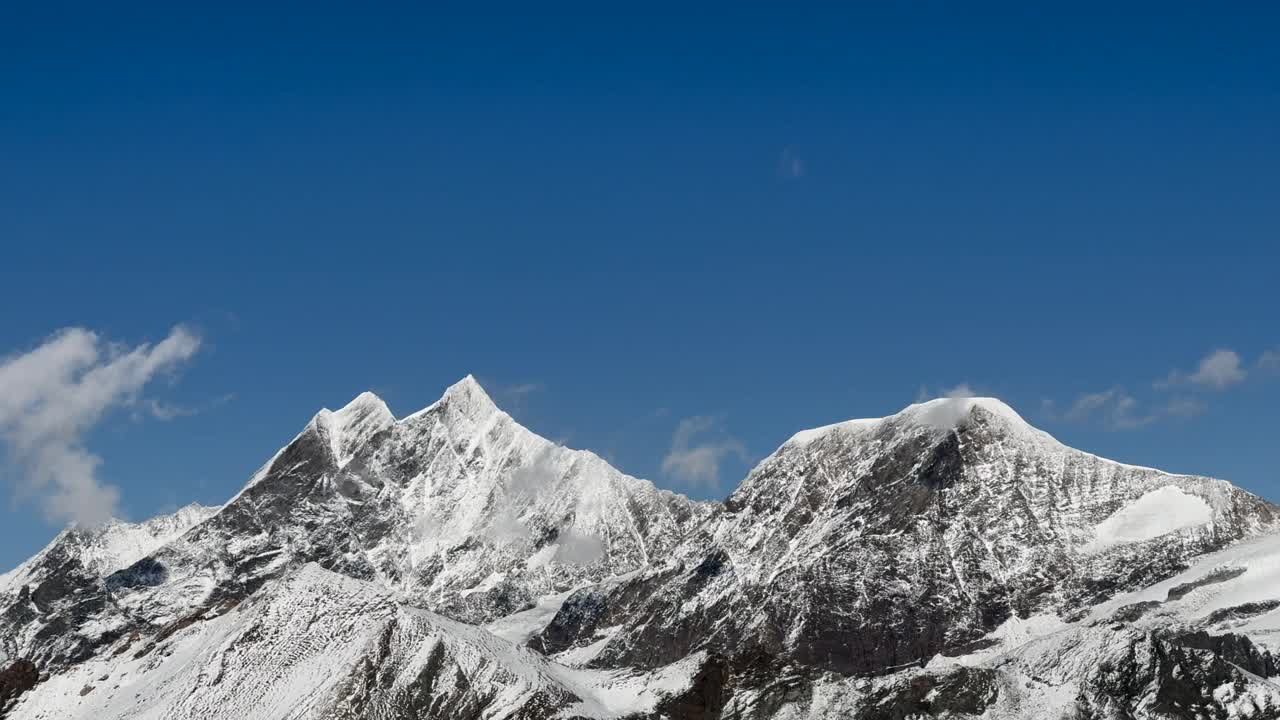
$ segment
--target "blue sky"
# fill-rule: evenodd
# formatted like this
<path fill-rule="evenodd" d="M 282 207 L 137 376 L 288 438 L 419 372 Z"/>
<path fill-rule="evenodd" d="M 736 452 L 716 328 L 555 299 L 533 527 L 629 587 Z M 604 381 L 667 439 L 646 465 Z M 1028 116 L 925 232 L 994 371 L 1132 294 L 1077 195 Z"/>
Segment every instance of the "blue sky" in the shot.
<path fill-rule="evenodd" d="M 372 388 L 401 416 L 427 405 L 463 374 L 474 373 L 504 407 L 538 433 L 604 454 L 623 470 L 699 496 L 724 496 L 759 457 L 797 430 L 852 417 L 882 415 L 961 385 L 1002 398 L 1067 443 L 1124 461 L 1221 476 L 1280 501 L 1274 450 L 1280 411 L 1277 233 L 1280 228 L 1280 59 L 1274 6 L 1243 4 L 1220 16 L 1189 4 L 1041 8 L 929 4 L 873 9 L 648 6 L 643 13 L 593 6 L 422 8 L 378 12 L 220 6 L 217 15 L 172 7 L 11 7 L 0 28 L 0 349 L 10 365 L 71 326 L 93 331 L 100 366 L 149 341 L 147 371 L 55 441 L 98 459 L 93 481 L 118 488 L 120 509 L 136 519 L 192 500 L 221 503 L 316 411 Z M 61 521 L 13 434 L 33 421 L 0 409 L 6 503 L 0 506 L 0 566 L 11 566 L 45 543 Z M 673 462 L 683 449 L 719 464 Z M 174 344 L 176 325 L 196 341 Z"/>

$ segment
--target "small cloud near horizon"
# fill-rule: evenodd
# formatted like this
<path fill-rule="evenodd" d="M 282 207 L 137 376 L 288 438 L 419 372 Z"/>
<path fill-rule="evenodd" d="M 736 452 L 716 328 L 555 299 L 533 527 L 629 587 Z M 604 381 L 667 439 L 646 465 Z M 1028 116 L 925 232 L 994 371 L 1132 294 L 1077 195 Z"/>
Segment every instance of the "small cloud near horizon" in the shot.
<path fill-rule="evenodd" d="M 1248 374 L 1243 366 L 1241 356 L 1232 349 L 1216 349 L 1199 361 L 1196 371 L 1189 373 L 1173 369 L 1165 379 L 1153 383 L 1155 388 L 1163 390 L 1187 385 L 1216 390 L 1222 390 L 1230 386 L 1244 381 Z"/>
<path fill-rule="evenodd" d="M 685 483 L 710 490 L 718 490 L 720 486 L 720 471 L 722 463 L 729 458 L 736 458 L 746 464 L 750 458 L 744 445 L 726 431 L 721 418 L 713 416 L 694 416 L 680 420 L 673 435 L 670 450 L 663 459 L 661 469 L 668 476 Z"/>
<path fill-rule="evenodd" d="M 917 404 L 937 399 L 961 399 L 978 397 L 979 393 L 966 381 L 936 393 L 927 385 L 920 385 L 915 396 L 915 403 Z"/>

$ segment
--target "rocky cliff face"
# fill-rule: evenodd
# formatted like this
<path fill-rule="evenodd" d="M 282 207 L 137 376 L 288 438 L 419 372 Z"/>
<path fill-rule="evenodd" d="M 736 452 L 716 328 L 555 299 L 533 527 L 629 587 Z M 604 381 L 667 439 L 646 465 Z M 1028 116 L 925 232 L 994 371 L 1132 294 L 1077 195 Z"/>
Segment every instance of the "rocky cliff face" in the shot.
<path fill-rule="evenodd" d="M 592 454 L 559 447 L 519 426 L 466 377 L 429 408 L 399 420 L 370 393 L 336 412 L 322 411 L 220 509 L 190 508 L 143 525 L 64 533 L 40 555 L 0 579 L 0 712 L 17 717 L 295 718 L 434 717 L 830 718 L 841 717 L 1274 717 L 1280 700 L 1269 682 L 1280 598 L 1263 567 L 1280 567 L 1276 507 L 1221 481 L 1123 465 L 1065 447 L 994 399 L 941 400 L 915 405 L 889 418 L 853 421 L 797 434 L 764 460 L 723 504 L 697 503 L 622 474 Z"/>
<path fill-rule="evenodd" d="M 1008 407 L 993 400 L 940 400 L 913 407 L 887 419 L 847 423 L 797 435 L 759 465 L 716 515 L 694 531 L 666 564 L 654 566 L 614 589 L 586 589 L 571 597 L 534 644 L 553 654 L 591 645 L 593 667 L 657 667 L 699 650 L 731 658 L 757 658 L 848 675 L 879 675 L 923 665 L 939 654 L 955 655 L 982 648 L 992 633 L 1007 622 L 1047 614 L 1068 620 L 1115 594 L 1144 587 L 1186 569 L 1190 559 L 1275 526 L 1275 507 L 1224 482 L 1122 465 L 1068 448 L 1029 426 Z"/>

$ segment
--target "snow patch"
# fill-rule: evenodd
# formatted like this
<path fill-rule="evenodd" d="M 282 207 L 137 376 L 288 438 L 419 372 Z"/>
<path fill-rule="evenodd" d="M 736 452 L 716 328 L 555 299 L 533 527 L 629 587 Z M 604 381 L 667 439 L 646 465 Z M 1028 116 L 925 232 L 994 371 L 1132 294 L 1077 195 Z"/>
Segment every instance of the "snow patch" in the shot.
<path fill-rule="evenodd" d="M 483 626 L 492 634 L 518 646 L 526 645 L 530 639 L 549 625 L 570 595 L 577 589 L 546 596 L 539 599 L 533 608 L 512 614 Z"/>
<path fill-rule="evenodd" d="M 1081 549 L 1092 554 L 1117 545 L 1148 540 L 1186 528 L 1194 527 L 1213 522 L 1213 511 L 1205 500 L 1173 486 L 1166 486 L 1147 493 L 1117 511 L 1100 523 L 1095 530 L 1095 538 Z"/>

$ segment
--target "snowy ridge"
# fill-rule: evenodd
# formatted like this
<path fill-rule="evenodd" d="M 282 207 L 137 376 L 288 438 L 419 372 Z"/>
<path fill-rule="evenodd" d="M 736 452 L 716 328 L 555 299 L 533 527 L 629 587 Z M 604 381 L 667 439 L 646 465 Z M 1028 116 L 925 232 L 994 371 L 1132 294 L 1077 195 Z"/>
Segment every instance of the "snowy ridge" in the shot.
<path fill-rule="evenodd" d="M 0 594 L 15 592 L 18 587 L 39 581 L 47 570 L 44 566 L 46 562 L 57 558 L 57 562 L 75 561 L 87 572 L 95 576 L 105 576 L 132 564 L 181 535 L 188 529 L 211 516 L 217 509 L 192 503 L 170 514 L 160 515 L 139 523 L 112 520 L 99 527 L 89 528 L 69 528 L 61 532 L 48 546 L 16 568 L 0 576 Z"/>
<path fill-rule="evenodd" d="M 939 398 L 911 405 L 893 416 L 849 420 L 797 432 L 782 447 L 805 445 L 821 439 L 834 432 L 860 434 L 873 431 L 885 423 L 907 424 L 912 423 L 942 431 L 950 431 L 968 419 L 976 408 L 993 417 L 998 418 L 1009 428 L 1030 437 L 1053 444 L 1059 444 L 1052 436 L 1030 425 L 1011 407 L 999 399 L 988 397 L 965 397 L 961 398 Z"/>
<path fill-rule="evenodd" d="M 391 426 L 397 421 L 384 402 L 371 392 L 364 392 L 336 413 L 323 408 L 312 421 L 318 431 L 324 434 L 329 441 L 331 453 L 339 467 L 344 466 L 351 458 L 355 450 L 362 446 L 373 435 Z"/>
<path fill-rule="evenodd" d="M 322 410 L 221 508 L 185 508 L 173 517 L 61 534 L 47 549 L 0 579 L 0 718 L 244 718 L 255 720 L 438 718 L 617 718 L 667 720 L 955 717 L 1280 718 L 1275 662 L 1266 651 L 1279 645 L 1280 510 L 1223 481 L 1124 465 L 1066 447 L 994 398 L 947 398 L 913 405 L 884 418 L 849 421 L 798 433 L 758 465 L 724 503 L 698 503 L 622 473 L 591 452 L 564 448 L 520 426 L 468 375 L 427 408 L 399 419 L 371 392 L 336 410 Z"/>

